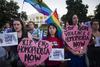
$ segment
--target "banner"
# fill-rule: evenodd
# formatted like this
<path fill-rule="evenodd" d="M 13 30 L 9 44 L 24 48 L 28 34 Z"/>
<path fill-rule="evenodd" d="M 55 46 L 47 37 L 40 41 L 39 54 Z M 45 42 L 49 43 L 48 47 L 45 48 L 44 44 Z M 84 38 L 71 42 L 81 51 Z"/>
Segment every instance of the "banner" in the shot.
<path fill-rule="evenodd" d="M 80 51 L 79 52 L 85 48 L 86 48 L 91 38 L 91 34 L 92 32 L 90 28 L 86 26 L 80 26 L 82 27 L 74 26 L 70 26 L 69 24 L 68 28 L 67 26 L 65 30 L 64 28 L 64 34 L 63 38 L 70 48 L 76 51 Z"/>
<path fill-rule="evenodd" d="M 24 0 L 24 2 L 26 2 L 30 4 L 39 12 L 47 16 L 49 16 L 52 12 L 52 11 L 45 2 L 42 1 L 44 0 Z"/>
<path fill-rule="evenodd" d="M 53 48 L 49 56 L 49 60 L 52 61 L 64 61 L 64 49 L 60 48 Z"/>
<path fill-rule="evenodd" d="M 48 57 L 51 51 L 52 47 L 51 45 L 53 45 L 51 43 L 45 40 L 42 40 L 38 41 L 35 45 L 34 41 L 33 41 L 28 38 L 24 38 L 20 43 L 17 48 L 18 52 L 18 54 L 21 60 L 25 65 L 25 66 L 29 67 L 27 66 L 36 66 L 44 62 Z"/>
<path fill-rule="evenodd" d="M 16 32 L 13 32 L 9 33 L 0 33 L 0 46 L 9 46 L 18 45 L 18 40 L 17 33 Z"/>
<path fill-rule="evenodd" d="M 96 37 L 96 42 L 95 47 L 100 47 L 100 37 Z"/>

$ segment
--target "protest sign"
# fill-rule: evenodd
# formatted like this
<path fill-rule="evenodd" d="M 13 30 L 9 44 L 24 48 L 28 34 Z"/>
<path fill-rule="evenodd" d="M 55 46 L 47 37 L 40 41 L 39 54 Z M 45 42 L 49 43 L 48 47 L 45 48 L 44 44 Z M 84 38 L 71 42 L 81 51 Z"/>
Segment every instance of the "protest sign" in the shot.
<path fill-rule="evenodd" d="M 1 32 L 0 37 L 0 46 L 3 46 L 4 42 L 4 36 Z"/>
<path fill-rule="evenodd" d="M 68 26 L 68 28 L 67 26 L 65 30 L 64 28 L 64 37 L 63 38 L 70 48 L 76 51 L 80 51 L 79 52 L 85 48 L 86 48 L 91 38 L 92 31 L 91 30 L 89 27 L 85 26 L 77 27 L 79 26 Z"/>
<path fill-rule="evenodd" d="M 64 49 L 60 48 L 53 48 L 49 56 L 49 60 L 52 61 L 64 61 Z"/>
<path fill-rule="evenodd" d="M 86 23 L 85 21 L 85 25 L 89 27 L 91 27 L 91 21 L 87 21 Z"/>
<path fill-rule="evenodd" d="M 95 47 L 100 47 L 100 37 L 96 37 L 96 42 Z"/>
<path fill-rule="evenodd" d="M 18 45 L 18 40 L 17 33 L 16 32 L 12 32 L 10 33 L 1 33 L 0 36 L 0 46 L 9 46 Z"/>
<path fill-rule="evenodd" d="M 34 41 L 33 41 L 28 38 L 24 38 L 19 44 L 17 48 L 18 52 L 18 54 L 22 62 L 27 66 L 33 66 L 38 65 L 45 61 L 48 57 L 50 53 L 52 48 L 51 43 L 45 40 L 42 40 L 38 41 L 35 45 Z"/>

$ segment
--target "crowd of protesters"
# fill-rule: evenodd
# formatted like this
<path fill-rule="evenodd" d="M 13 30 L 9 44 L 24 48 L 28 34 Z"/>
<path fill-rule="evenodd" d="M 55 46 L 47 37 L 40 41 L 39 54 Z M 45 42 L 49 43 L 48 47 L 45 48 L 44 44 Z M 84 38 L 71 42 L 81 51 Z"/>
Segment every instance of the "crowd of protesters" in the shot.
<path fill-rule="evenodd" d="M 96 46 L 95 43 L 96 45 L 96 37 L 100 37 L 100 33 L 99 28 L 100 30 L 100 24 L 99 20 L 95 19 L 91 20 L 91 23 L 92 35 L 91 39 L 88 45 L 87 44 L 87 48 L 80 52 L 76 52 L 71 49 L 63 39 L 58 37 L 57 32 L 58 32 L 57 30 L 57 26 L 54 24 L 49 24 L 48 27 L 47 33 L 46 37 L 43 37 L 43 33 L 38 27 L 36 30 L 35 26 L 35 22 L 33 21 L 29 21 L 27 25 L 24 25 L 22 20 L 18 19 L 14 19 L 12 23 L 11 21 L 11 24 L 7 23 L 5 25 L 1 32 L 2 33 L 17 32 L 18 38 L 18 44 L 20 43 L 23 38 L 27 37 L 33 40 L 34 40 L 35 43 L 42 39 L 45 40 L 46 40 L 52 43 L 53 44 L 53 48 L 64 48 L 65 52 L 64 51 L 65 56 L 65 60 L 66 59 L 70 58 L 72 60 L 68 61 L 49 61 L 48 58 L 44 61 L 43 65 L 37 66 L 40 67 L 100 67 L 100 46 Z M 23 64 L 18 56 L 17 47 L 18 45 L 14 46 L 12 46 L 0 47 L 0 67 L 25 67 L 25 65 Z M 77 15 L 73 15 L 72 18 L 73 25 L 78 27 L 79 26 L 86 25 L 83 23 L 79 24 L 79 20 Z M 69 24 L 69 22 L 67 21 L 64 28 L 66 28 Z"/>

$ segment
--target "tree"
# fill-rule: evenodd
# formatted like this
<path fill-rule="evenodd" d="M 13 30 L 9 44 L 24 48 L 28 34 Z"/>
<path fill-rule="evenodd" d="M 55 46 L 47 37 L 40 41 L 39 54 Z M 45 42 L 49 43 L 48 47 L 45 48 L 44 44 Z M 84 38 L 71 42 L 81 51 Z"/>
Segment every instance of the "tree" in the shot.
<path fill-rule="evenodd" d="M 19 5 L 18 7 L 17 3 L 12 0 L 9 1 L 11 2 L 9 2 L 5 0 L 0 0 L 0 28 L 3 24 L 4 26 L 4 22 L 5 24 L 8 20 L 9 22 L 15 18 L 20 18 L 22 18 L 27 19 L 27 16 L 25 12 L 24 12 L 20 14 L 21 13 L 18 13 Z M 22 16 L 20 17 L 20 16 L 20 15 Z M 22 15 L 21 14 L 22 14 L 24 14 Z"/>
<path fill-rule="evenodd" d="M 27 20 L 27 17 L 26 12 L 22 11 L 20 14 L 20 16 L 23 21 Z"/>
<path fill-rule="evenodd" d="M 87 20 L 87 15 L 86 17 L 87 13 L 88 9 L 87 11 L 88 5 L 86 5 L 82 4 L 82 0 L 66 0 L 67 7 L 66 7 L 68 11 L 66 15 L 63 15 L 61 19 L 62 21 L 65 20 L 64 22 L 66 22 L 68 19 L 70 23 L 72 19 L 72 16 L 75 14 L 79 15 L 78 16 L 80 21 L 84 21 Z"/>
<path fill-rule="evenodd" d="M 98 5 L 97 6 L 95 12 L 95 17 L 96 19 L 100 19 L 100 4 Z"/>
<path fill-rule="evenodd" d="M 88 17 L 88 21 L 91 21 L 94 17 L 94 15 L 88 15 L 90 16 L 86 16 Z"/>

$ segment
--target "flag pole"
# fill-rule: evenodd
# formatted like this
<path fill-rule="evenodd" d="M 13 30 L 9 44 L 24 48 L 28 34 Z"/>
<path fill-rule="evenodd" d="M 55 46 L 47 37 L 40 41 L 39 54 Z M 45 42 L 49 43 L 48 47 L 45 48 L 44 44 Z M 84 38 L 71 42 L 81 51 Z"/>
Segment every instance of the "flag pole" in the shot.
<path fill-rule="evenodd" d="M 23 11 L 24 0 L 23 1 L 21 10 L 22 9 Z"/>
<path fill-rule="evenodd" d="M 21 8 L 20 19 L 23 20 L 21 17 L 22 16 L 21 12 L 22 13 L 24 5 L 24 0 L 23 0 L 22 7 Z"/>

